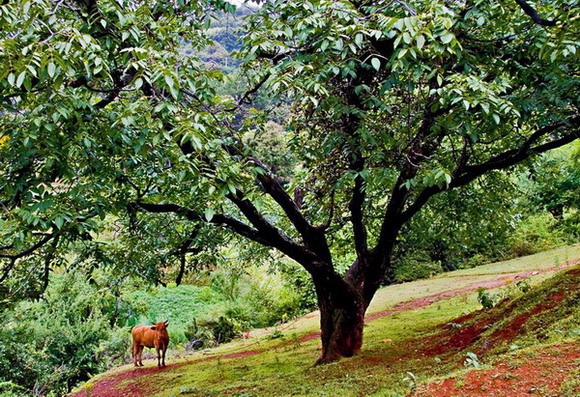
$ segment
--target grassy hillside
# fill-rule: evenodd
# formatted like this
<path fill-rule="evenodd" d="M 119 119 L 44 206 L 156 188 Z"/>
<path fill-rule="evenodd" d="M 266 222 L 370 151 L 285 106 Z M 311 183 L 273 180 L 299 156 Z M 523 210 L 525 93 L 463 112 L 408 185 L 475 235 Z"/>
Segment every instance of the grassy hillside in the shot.
<path fill-rule="evenodd" d="M 469 390 L 469 395 L 479 395 L 494 386 L 498 395 L 512 395 L 518 384 L 531 390 L 548 391 L 554 394 L 576 392 L 574 373 L 580 329 L 580 269 L 577 265 L 580 257 L 580 244 L 523 258 L 445 274 L 431 279 L 391 286 L 381 290 L 369 310 L 365 332 L 365 344 L 360 355 L 325 366 L 313 367 L 319 351 L 317 312 L 277 328 L 253 331 L 248 338 L 216 348 L 187 355 L 174 354 L 167 368 L 158 369 L 151 359 L 142 370 L 124 366 L 97 377 L 82 387 L 76 395 L 120 396 L 125 395 L 175 396 L 180 395 L 202 396 L 327 395 L 367 395 L 386 396 L 414 394 L 421 395 L 448 395 Z M 480 293 L 497 303 L 492 309 L 482 310 L 478 298 L 478 288 L 494 288 Z M 549 365 L 561 361 L 561 366 Z"/>

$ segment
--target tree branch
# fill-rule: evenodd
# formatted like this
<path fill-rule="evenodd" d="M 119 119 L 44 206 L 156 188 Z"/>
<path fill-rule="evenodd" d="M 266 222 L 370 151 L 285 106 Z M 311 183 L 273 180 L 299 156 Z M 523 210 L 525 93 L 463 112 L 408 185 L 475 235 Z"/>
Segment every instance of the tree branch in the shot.
<path fill-rule="evenodd" d="M 186 256 L 187 253 L 197 254 L 203 250 L 200 248 L 196 248 L 190 251 L 190 248 L 195 239 L 198 235 L 200 230 L 199 224 L 197 224 L 186 239 L 180 244 L 178 249 L 173 253 L 180 258 L 180 266 L 178 274 L 176 277 L 176 285 L 179 286 L 180 285 L 185 272 Z"/>
<path fill-rule="evenodd" d="M 435 186 L 431 186 L 424 189 L 417 197 L 413 203 L 402 213 L 403 221 L 407 221 L 423 207 L 431 197 L 438 193 L 458 187 L 466 185 L 489 171 L 508 168 L 529 158 L 534 155 L 540 154 L 565 145 L 572 142 L 580 137 L 578 127 L 580 124 L 580 116 L 576 115 L 567 120 L 567 122 L 561 122 L 540 128 L 535 132 L 524 142 L 520 148 L 509 150 L 495 156 L 480 164 L 463 166 L 460 164 L 453 173 L 453 177 L 449 185 Z M 569 127 L 572 131 L 560 138 L 532 147 L 531 145 L 537 141 L 542 137 L 563 127 Z"/>
<path fill-rule="evenodd" d="M 230 194 L 230 198 L 240 209 L 252 224 L 260 227 L 254 228 L 230 216 L 222 214 L 215 214 L 209 222 L 215 224 L 224 226 L 238 234 L 262 245 L 274 247 L 304 266 L 310 272 L 328 271 L 328 266 L 320 257 L 313 252 L 295 242 L 266 220 L 249 201 Z M 140 209 L 152 213 L 174 213 L 193 221 L 202 222 L 208 222 L 207 219 L 191 209 L 175 204 L 153 204 L 141 202 L 134 202 L 129 205 L 129 209 Z"/>
<path fill-rule="evenodd" d="M 46 244 L 56 236 L 54 234 L 50 234 L 45 236 L 36 243 L 27 249 L 15 254 L 0 254 L 0 258 L 11 259 L 16 260 L 29 255 Z M 4 280 L 0 279 L 0 282 Z"/>
<path fill-rule="evenodd" d="M 415 177 L 420 168 L 420 164 L 428 159 L 435 151 L 439 147 L 444 135 L 439 133 L 436 137 L 429 138 L 431 130 L 435 123 L 437 117 L 442 115 L 449 111 L 452 107 L 441 108 L 434 112 L 430 110 L 432 103 L 428 102 L 424 116 L 421 125 L 417 134 L 414 138 L 406 157 L 406 162 L 403 166 L 398 178 L 395 184 L 391 198 L 387 206 L 381 227 L 380 235 L 374 251 L 378 253 L 388 251 L 390 246 L 393 242 L 397 232 L 404 222 L 401 215 L 409 195 L 408 189 L 403 187 L 404 183 Z"/>
<path fill-rule="evenodd" d="M 129 210 L 139 209 L 151 213 L 174 213 L 192 221 L 199 222 L 208 222 L 206 218 L 200 214 L 188 208 L 175 204 L 154 204 L 137 201 L 129 204 Z M 225 226 L 231 230 L 242 236 L 250 239 L 264 245 L 271 246 L 272 244 L 268 241 L 262 238 L 257 230 L 230 216 L 222 214 L 215 214 L 209 222 L 215 224 Z"/>
<path fill-rule="evenodd" d="M 359 174 L 355 178 L 355 184 L 349 206 L 349 210 L 351 214 L 351 221 L 353 229 L 355 248 L 359 260 L 365 260 L 362 258 L 366 257 L 368 250 L 368 242 L 367 244 L 368 234 L 364 223 L 363 206 L 366 197 L 365 190 L 365 181 Z M 364 164 L 364 159 L 360 161 Z"/>
<path fill-rule="evenodd" d="M 285 191 L 277 179 L 265 164 L 255 157 L 245 155 L 237 146 L 223 144 L 222 148 L 231 156 L 239 156 L 247 160 L 264 170 L 264 174 L 259 174 L 257 178 L 263 186 L 265 191 L 273 198 L 284 211 L 304 240 L 306 247 L 302 247 L 282 231 L 262 216 L 252 202 L 244 197 L 243 192 L 238 188 L 236 194 L 230 194 L 226 196 L 229 200 L 237 206 L 254 227 L 250 233 L 249 226 L 240 222 L 244 227 L 239 224 L 228 224 L 219 222 L 228 226 L 238 233 L 253 240 L 269 246 L 274 246 L 303 265 L 310 262 L 325 263 L 328 268 L 332 268 L 331 256 L 324 232 L 312 226 L 303 215 L 292 199 Z M 195 151 L 190 141 L 183 143 L 177 141 L 178 145 L 183 154 L 188 155 Z M 143 84 L 143 91 L 146 95 L 157 92 L 156 88 L 147 84 Z M 215 168 L 210 159 L 205 159 L 209 166 Z M 172 130 L 172 126 L 165 123 L 164 128 Z M 197 220 L 203 220 L 199 215 L 197 215 Z M 296 251 L 303 251 L 297 256 Z M 227 222 L 231 222 L 233 218 L 229 218 Z"/>
<path fill-rule="evenodd" d="M 254 157 L 249 157 L 249 161 L 264 170 L 264 173 L 258 174 L 257 178 L 262 185 L 266 193 L 270 195 L 282 209 L 301 236 L 306 246 L 326 261 L 330 265 L 332 265 L 332 259 L 324 231 L 313 226 L 304 216 L 297 204 L 292 198 L 284 189 L 275 175 L 273 175 L 270 169 L 258 159 Z"/>
<path fill-rule="evenodd" d="M 556 26 L 557 21 L 553 20 L 547 20 L 543 19 L 538 15 L 537 11 L 524 0 L 515 0 L 522 10 L 537 24 L 544 26 Z"/>
<path fill-rule="evenodd" d="M 9 259 L 9 264 L 3 269 L 3 273 L 0 279 L 0 283 L 4 282 L 15 265 L 17 260 L 31 254 L 42 247 L 55 237 L 55 234 L 47 234 L 41 239 L 36 243 L 27 249 L 15 254 L 0 254 L 0 258 Z M 10 249 L 12 247 L 8 246 L 6 248 Z"/>
<path fill-rule="evenodd" d="M 262 77 L 262 78 L 255 86 L 245 92 L 237 101 L 237 107 L 236 107 L 232 109 L 226 109 L 229 111 L 237 109 L 240 106 L 244 104 L 248 104 L 250 102 L 249 99 L 252 95 L 256 93 L 267 81 L 270 78 L 271 74 L 269 73 Z"/>

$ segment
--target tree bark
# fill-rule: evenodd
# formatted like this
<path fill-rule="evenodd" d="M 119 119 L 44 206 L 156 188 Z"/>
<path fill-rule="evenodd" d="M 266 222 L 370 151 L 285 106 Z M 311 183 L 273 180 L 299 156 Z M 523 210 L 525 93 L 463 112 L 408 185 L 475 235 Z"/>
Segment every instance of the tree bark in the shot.
<path fill-rule="evenodd" d="M 350 357 L 360 352 L 363 341 L 364 316 L 367 306 L 360 292 L 336 274 L 321 280 L 316 278 L 315 283 L 320 313 L 322 352 L 316 364 L 323 364 L 338 360 L 343 357 Z"/>
<path fill-rule="evenodd" d="M 391 263 L 392 254 L 397 235 L 400 228 L 396 225 L 391 225 L 389 237 L 384 239 L 380 250 L 375 248 L 362 257 L 358 257 L 343 278 L 335 272 L 312 274 L 316 290 L 321 319 L 321 331 L 322 353 L 316 364 L 322 364 L 332 362 L 344 357 L 350 357 L 360 352 L 363 342 L 364 320 L 366 311 L 373 297 L 383 281 L 393 282 Z"/>

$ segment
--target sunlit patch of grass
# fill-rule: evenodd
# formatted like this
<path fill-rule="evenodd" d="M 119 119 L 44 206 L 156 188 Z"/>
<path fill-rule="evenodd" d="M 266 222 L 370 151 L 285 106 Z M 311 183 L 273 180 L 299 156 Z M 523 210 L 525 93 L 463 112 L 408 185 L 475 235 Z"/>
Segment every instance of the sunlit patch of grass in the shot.
<path fill-rule="evenodd" d="M 542 252 L 532 255 L 494 263 L 467 269 L 441 274 L 436 277 L 456 277 L 470 275 L 497 274 L 536 270 L 539 271 L 567 264 L 580 258 L 580 244 L 574 244 Z"/>

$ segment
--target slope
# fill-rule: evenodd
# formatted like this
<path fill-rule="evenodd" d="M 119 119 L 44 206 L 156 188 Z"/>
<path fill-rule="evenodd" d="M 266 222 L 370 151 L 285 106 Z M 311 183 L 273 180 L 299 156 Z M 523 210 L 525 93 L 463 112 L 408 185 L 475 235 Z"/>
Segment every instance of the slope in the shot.
<path fill-rule="evenodd" d="M 254 331 L 248 339 L 189 355 L 175 356 L 167 368 L 159 369 L 151 364 L 140 370 L 125 366 L 97 377 L 82 387 L 75 395 L 119 396 L 222 395 L 252 396 L 276 395 L 404 395 L 415 390 L 422 395 L 438 395 L 437 387 L 447 382 L 443 378 L 450 376 L 463 379 L 465 371 L 457 373 L 462 368 L 491 364 L 508 354 L 515 354 L 556 344 L 567 352 L 571 343 L 578 341 L 578 309 L 579 271 L 575 268 L 555 278 L 548 278 L 557 271 L 577 264 L 580 257 L 580 246 L 576 245 L 523 258 L 445 274 L 431 279 L 387 287 L 380 291 L 368 312 L 363 352 L 358 356 L 325 366 L 313 367 L 319 348 L 317 329 L 318 316 L 316 312 L 278 328 Z M 495 288 L 495 296 L 510 296 L 491 310 L 478 312 L 477 288 Z M 572 368 L 562 374 L 562 383 L 572 374 Z M 420 384 L 432 383 L 433 378 L 440 383 L 418 388 Z M 534 285 L 524 294 L 520 291 Z"/>

